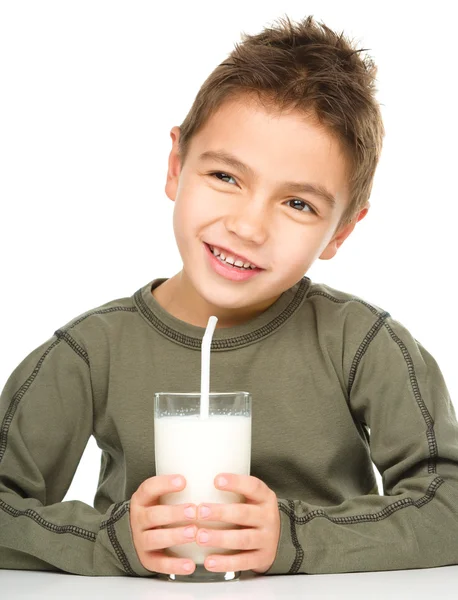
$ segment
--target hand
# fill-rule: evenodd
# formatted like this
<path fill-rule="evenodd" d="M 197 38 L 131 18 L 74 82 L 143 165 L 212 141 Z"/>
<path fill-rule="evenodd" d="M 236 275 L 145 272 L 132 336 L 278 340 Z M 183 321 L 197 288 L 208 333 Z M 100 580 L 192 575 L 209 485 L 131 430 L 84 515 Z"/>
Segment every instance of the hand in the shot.
<path fill-rule="evenodd" d="M 130 522 L 135 549 L 142 565 L 147 569 L 158 573 L 188 575 L 194 571 L 196 566 L 192 559 L 169 557 L 162 550 L 173 545 L 180 545 L 194 541 L 198 526 L 191 522 L 186 526 L 162 529 L 161 527 L 179 522 L 196 520 L 196 504 L 159 505 L 159 497 L 167 493 L 182 491 L 186 485 L 186 480 L 181 475 L 164 475 L 152 477 L 144 481 L 132 496 L 130 504 Z"/>
<path fill-rule="evenodd" d="M 198 509 L 198 520 L 220 521 L 234 524 L 244 527 L 240 529 L 198 529 L 196 541 L 201 547 L 210 546 L 245 551 L 230 555 L 211 555 L 206 558 L 204 565 L 207 570 L 217 572 L 251 570 L 257 573 L 264 573 L 270 568 L 274 561 L 276 555 L 280 533 L 280 516 L 276 495 L 266 484 L 256 477 L 226 473 L 218 475 L 215 479 L 215 487 L 222 490 L 234 492 L 242 495 L 246 498 L 246 503 L 222 504 L 199 504 Z M 221 477 L 228 482 L 224 485 L 219 484 Z"/>

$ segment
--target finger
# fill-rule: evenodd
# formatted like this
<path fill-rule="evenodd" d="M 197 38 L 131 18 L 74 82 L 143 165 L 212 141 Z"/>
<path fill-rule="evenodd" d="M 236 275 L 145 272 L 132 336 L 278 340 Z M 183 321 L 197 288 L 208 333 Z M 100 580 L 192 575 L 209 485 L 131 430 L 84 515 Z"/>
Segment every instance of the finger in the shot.
<path fill-rule="evenodd" d="M 186 485 L 186 481 L 184 477 L 178 474 L 172 475 L 164 475 L 151 477 L 142 482 L 142 483 L 134 494 L 137 503 L 142 506 L 150 506 L 156 503 L 159 497 L 165 494 L 182 490 Z"/>
<path fill-rule="evenodd" d="M 153 551 L 154 552 L 149 552 L 144 560 L 146 569 L 159 573 L 166 574 L 187 575 L 193 572 L 196 567 L 195 563 L 189 559 L 181 559 L 167 556 L 163 552 Z"/>
<path fill-rule="evenodd" d="M 151 551 L 169 548 L 170 546 L 186 544 L 195 541 L 197 530 L 197 526 L 193 525 L 189 525 L 184 527 L 150 529 L 143 532 L 140 537 L 140 546 L 143 551 Z"/>
<path fill-rule="evenodd" d="M 222 490 L 231 491 L 242 495 L 249 501 L 260 503 L 268 501 L 274 493 L 263 481 L 256 477 L 252 476 L 227 473 L 222 473 L 215 477 L 215 487 Z"/>
<path fill-rule="evenodd" d="M 236 550 L 251 550 L 260 549 L 262 545 L 262 535 L 259 529 L 238 529 L 234 530 L 212 529 L 199 529 L 196 541 L 200 546 L 208 546 Z"/>
<path fill-rule="evenodd" d="M 261 507 L 256 504 L 237 503 L 231 504 L 216 504 L 207 503 L 198 505 L 197 518 L 200 520 L 215 521 L 219 521 L 247 527 L 259 527 L 263 521 Z"/>
<path fill-rule="evenodd" d="M 149 507 L 143 507 L 138 512 L 137 520 L 142 531 L 175 523 L 184 524 L 195 519 L 197 513 L 195 504 L 181 504 L 177 505 L 157 505 Z"/>
<path fill-rule="evenodd" d="M 206 569 L 212 572 L 227 572 L 244 571 L 257 568 L 258 564 L 260 561 L 262 551 L 258 550 L 237 553 L 232 555 L 211 555 L 206 558 L 204 564 Z"/>

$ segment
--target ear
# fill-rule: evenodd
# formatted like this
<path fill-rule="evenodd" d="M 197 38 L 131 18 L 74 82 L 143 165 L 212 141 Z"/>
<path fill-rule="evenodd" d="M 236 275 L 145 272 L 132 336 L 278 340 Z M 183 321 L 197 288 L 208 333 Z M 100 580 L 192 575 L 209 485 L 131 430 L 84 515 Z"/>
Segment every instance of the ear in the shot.
<path fill-rule="evenodd" d="M 165 191 L 168 198 L 174 201 L 176 197 L 181 169 L 181 161 L 179 155 L 178 143 L 180 135 L 180 128 L 176 126 L 171 129 L 170 135 L 172 139 L 172 148 L 169 157 L 168 162 L 167 181 L 166 179 Z"/>
<path fill-rule="evenodd" d="M 365 217 L 370 207 L 369 203 L 367 203 L 364 209 L 361 210 L 354 218 L 351 222 L 339 230 L 326 247 L 319 257 L 320 259 L 324 260 L 328 260 L 332 258 L 336 255 L 338 249 L 343 243 L 353 230 L 358 222 Z"/>

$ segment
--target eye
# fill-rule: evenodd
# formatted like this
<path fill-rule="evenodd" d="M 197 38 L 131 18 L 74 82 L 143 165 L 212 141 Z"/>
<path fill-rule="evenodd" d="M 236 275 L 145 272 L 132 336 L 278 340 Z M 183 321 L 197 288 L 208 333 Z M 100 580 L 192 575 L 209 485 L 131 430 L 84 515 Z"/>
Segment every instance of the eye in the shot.
<path fill-rule="evenodd" d="M 228 183 L 222 178 L 227 178 L 232 179 L 235 181 L 236 181 L 233 176 L 230 175 L 223 172 L 213 172 L 208 174 L 211 175 L 209 176 L 215 177 L 221 181 Z M 221 177 L 221 178 L 219 177 L 220 175 Z"/>
<path fill-rule="evenodd" d="M 291 207 L 300 212 L 308 212 L 312 214 L 317 215 L 318 213 L 313 209 L 311 205 L 304 201 L 300 199 L 287 200 L 286 204 L 293 203 L 295 204 Z M 224 178 L 232 179 L 235 183 L 237 183 L 234 177 L 224 172 L 211 172 L 208 176 L 216 178 L 221 182 L 228 183 Z"/>
<path fill-rule="evenodd" d="M 295 209 L 299 210 L 301 212 L 309 212 L 313 214 L 317 214 L 315 210 L 306 202 L 300 199 L 294 199 L 286 201 L 286 204 L 290 203 L 294 203 L 292 207 Z M 304 209 L 308 209 L 309 210 L 304 210 Z"/>

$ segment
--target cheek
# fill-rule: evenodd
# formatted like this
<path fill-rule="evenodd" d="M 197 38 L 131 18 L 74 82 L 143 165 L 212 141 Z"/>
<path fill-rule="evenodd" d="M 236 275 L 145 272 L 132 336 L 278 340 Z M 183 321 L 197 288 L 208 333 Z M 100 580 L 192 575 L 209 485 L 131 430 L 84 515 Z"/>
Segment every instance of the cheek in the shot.
<path fill-rule="evenodd" d="M 215 218 L 218 205 L 211 193 L 207 190 L 202 190 L 196 189 L 194 190 L 187 190 L 187 194 L 180 195 L 175 202 L 173 219 L 177 226 L 186 227 L 187 231 L 210 223 Z"/>
<path fill-rule="evenodd" d="M 175 238 L 180 252 L 184 250 L 186 246 L 187 235 L 192 226 L 192 220 L 190 223 L 190 218 L 192 219 L 192 213 L 188 214 L 185 203 L 176 201 L 175 204 L 173 214 L 173 226 Z"/>
<path fill-rule="evenodd" d="M 194 194 L 195 195 L 188 194 L 188 195 L 177 198 L 175 202 L 173 216 L 173 226 L 176 239 L 179 245 L 184 246 L 200 235 L 201 230 L 211 222 L 211 213 L 210 206 L 205 197 Z"/>
<path fill-rule="evenodd" d="M 192 198 L 180 196 L 175 202 L 173 215 L 173 219 L 174 227 L 178 230 L 177 233 L 180 233 L 180 230 L 187 229 L 194 222 L 196 210 L 192 208 L 196 205 L 192 200 Z"/>
<path fill-rule="evenodd" d="M 310 254 L 305 253 L 299 254 L 299 253 L 294 256 L 287 262 L 288 268 L 289 277 L 291 277 L 293 282 L 298 281 L 308 270 L 313 262 L 313 259 Z"/>
<path fill-rule="evenodd" d="M 283 231 L 280 239 L 277 238 L 275 245 L 279 250 L 276 254 L 277 264 L 283 264 L 288 266 L 291 271 L 308 269 L 320 253 L 320 248 L 323 241 L 323 233 L 316 228 L 302 226 L 299 228 L 290 228 L 286 235 Z"/>

